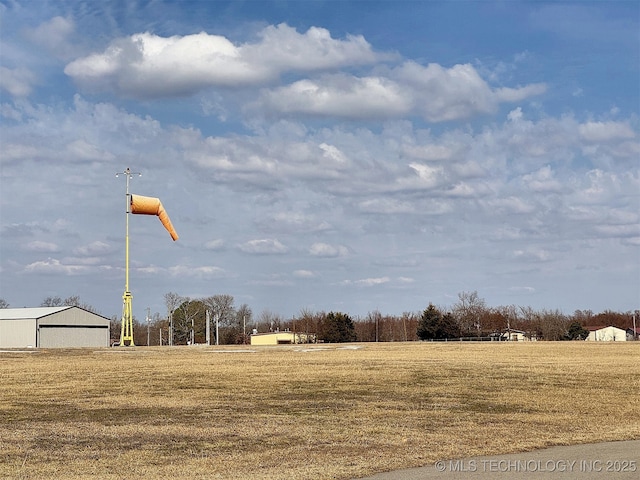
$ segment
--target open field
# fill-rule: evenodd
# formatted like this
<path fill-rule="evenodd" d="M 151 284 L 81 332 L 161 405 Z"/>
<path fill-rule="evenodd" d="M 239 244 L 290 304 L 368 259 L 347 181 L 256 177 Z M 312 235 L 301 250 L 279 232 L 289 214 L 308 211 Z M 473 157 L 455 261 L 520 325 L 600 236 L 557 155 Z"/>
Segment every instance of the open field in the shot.
<path fill-rule="evenodd" d="M 525 451 L 548 446 L 640 438 L 640 343 L 535 342 L 531 343 L 431 343 L 369 344 L 257 347 L 163 347 L 90 350 L 50 350 L 27 353 L 0 351 L 0 478 L 244 478 L 289 479 L 354 478 L 381 471 L 429 464 L 442 459 Z"/>

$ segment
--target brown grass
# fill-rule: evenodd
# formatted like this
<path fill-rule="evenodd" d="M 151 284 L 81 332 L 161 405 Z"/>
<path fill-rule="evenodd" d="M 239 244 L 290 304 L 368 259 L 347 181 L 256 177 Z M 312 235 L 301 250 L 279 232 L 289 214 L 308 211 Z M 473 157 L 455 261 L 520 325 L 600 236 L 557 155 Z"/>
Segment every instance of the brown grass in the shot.
<path fill-rule="evenodd" d="M 440 459 L 524 451 L 548 446 L 640 438 L 640 343 L 593 344 L 540 342 L 499 344 L 423 343 L 312 346 L 306 352 L 302 346 L 252 347 L 253 353 L 238 347 L 169 347 L 90 350 L 49 350 L 32 353 L 0 352 L 0 478 L 252 478 L 281 479 L 353 478 L 380 471 L 429 464 Z"/>

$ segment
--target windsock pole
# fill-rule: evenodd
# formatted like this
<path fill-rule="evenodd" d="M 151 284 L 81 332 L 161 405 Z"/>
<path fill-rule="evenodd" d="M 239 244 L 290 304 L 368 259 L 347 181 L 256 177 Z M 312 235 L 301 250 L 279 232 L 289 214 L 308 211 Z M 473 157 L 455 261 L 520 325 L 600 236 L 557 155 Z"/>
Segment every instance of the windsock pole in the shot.
<path fill-rule="evenodd" d="M 120 346 L 127 346 L 135 346 L 134 342 L 133 333 L 132 306 L 132 295 L 129 289 L 129 225 L 130 203 L 129 183 L 133 175 L 141 176 L 141 173 L 132 173 L 128 167 L 123 173 L 117 173 L 115 176 L 124 175 L 126 180 L 126 225 L 125 248 L 125 290 L 123 296 L 123 310 L 121 326 Z"/>

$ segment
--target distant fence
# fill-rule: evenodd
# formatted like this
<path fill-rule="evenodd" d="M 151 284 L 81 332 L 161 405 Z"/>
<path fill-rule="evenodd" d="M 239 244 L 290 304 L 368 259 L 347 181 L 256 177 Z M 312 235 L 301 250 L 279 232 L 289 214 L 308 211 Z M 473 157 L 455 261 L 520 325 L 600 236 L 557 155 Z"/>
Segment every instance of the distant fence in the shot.
<path fill-rule="evenodd" d="M 509 339 L 498 336 L 479 336 L 481 337 L 475 336 L 477 337 L 461 337 L 457 338 L 435 339 L 428 339 L 423 341 L 434 342 L 503 342 Z"/>

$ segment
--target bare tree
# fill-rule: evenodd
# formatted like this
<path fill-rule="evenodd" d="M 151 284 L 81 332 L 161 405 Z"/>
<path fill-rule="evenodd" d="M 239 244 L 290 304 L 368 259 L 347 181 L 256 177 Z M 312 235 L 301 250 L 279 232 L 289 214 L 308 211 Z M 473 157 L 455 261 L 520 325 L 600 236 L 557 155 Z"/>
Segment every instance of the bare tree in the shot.
<path fill-rule="evenodd" d="M 53 296 L 49 296 L 44 299 L 40 305 L 42 307 L 53 307 L 62 306 L 64 305 L 61 297 L 57 296 L 51 297 Z"/>
<path fill-rule="evenodd" d="M 83 303 L 78 295 L 74 295 L 68 297 L 64 299 L 58 296 L 52 296 L 46 297 L 43 301 L 40 306 L 45 307 L 72 306 L 76 306 L 85 310 L 96 313 L 96 309 L 92 306 L 86 303 Z"/>
<path fill-rule="evenodd" d="M 182 297 L 178 294 L 174 292 L 169 292 L 164 294 L 164 299 L 168 314 L 169 326 L 169 330 L 168 341 L 169 345 L 173 345 L 174 333 L 173 314 L 182 301 Z"/>
<path fill-rule="evenodd" d="M 544 310 L 538 313 L 540 328 L 542 335 L 545 340 L 560 340 L 564 338 L 568 330 L 569 324 L 570 323 L 568 318 L 558 310 Z"/>
<path fill-rule="evenodd" d="M 453 307 L 452 313 L 460 325 L 463 335 L 470 335 L 474 333 L 480 336 L 482 332 L 482 327 L 481 320 L 486 311 L 486 307 L 485 300 L 479 297 L 477 291 L 471 292 L 462 292 L 458 294 L 459 301 Z"/>
<path fill-rule="evenodd" d="M 4 309 L 9 308 L 10 305 L 9 304 L 4 298 L 0 298 L 0 309 Z"/>
<path fill-rule="evenodd" d="M 236 313 L 237 323 L 239 328 L 242 327 L 242 332 L 241 343 L 244 344 L 249 343 L 249 335 L 247 334 L 247 330 L 250 326 L 252 322 L 252 311 L 247 304 L 242 304 L 238 309 Z"/>
<path fill-rule="evenodd" d="M 202 301 L 211 312 L 212 316 L 218 315 L 220 325 L 225 326 L 231 326 L 237 322 L 235 309 L 234 306 L 234 298 L 232 295 L 224 294 L 218 294 L 202 299 Z"/>
<path fill-rule="evenodd" d="M 282 316 L 278 314 L 272 312 L 268 310 L 263 310 L 259 316 L 258 322 L 260 330 L 273 331 L 273 332 L 278 331 L 282 328 L 284 328 L 284 320 Z"/>
<path fill-rule="evenodd" d="M 196 308 L 194 308 L 193 301 L 188 297 L 183 297 L 182 302 L 176 309 L 173 316 L 174 324 L 174 340 L 179 343 L 190 344 L 194 342 L 195 332 L 195 319 L 198 313 Z"/>

